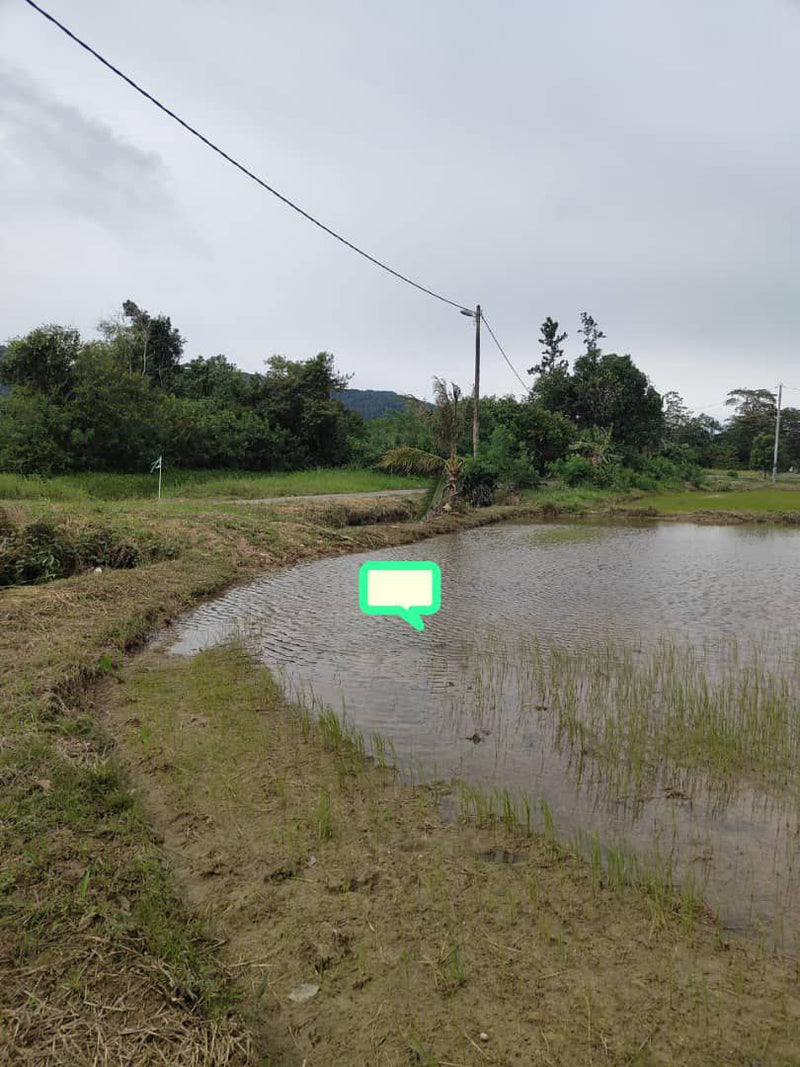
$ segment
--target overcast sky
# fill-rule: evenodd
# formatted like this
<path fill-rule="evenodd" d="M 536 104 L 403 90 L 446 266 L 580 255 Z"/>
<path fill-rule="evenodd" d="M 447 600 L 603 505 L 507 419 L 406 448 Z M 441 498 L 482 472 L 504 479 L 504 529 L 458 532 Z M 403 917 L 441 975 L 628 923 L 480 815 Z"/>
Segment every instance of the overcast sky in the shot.
<path fill-rule="evenodd" d="M 579 311 L 591 311 L 606 333 L 605 350 L 631 354 L 661 392 L 677 388 L 692 406 L 722 417 L 728 388 L 800 384 L 800 135 L 800 5 L 793 0 L 534 0 L 405 0 L 403 4 L 374 0 L 140 0 L 134 5 L 97 0 L 44 0 L 44 6 L 154 94 L 305 209 L 391 265 L 462 304 L 481 304 L 522 378 L 537 359 L 539 324 L 550 314 L 569 332 L 568 355 L 579 353 Z M 88 335 L 128 297 L 152 312 L 168 313 L 187 339 L 186 356 L 224 354 L 247 370 L 274 354 L 301 359 L 329 349 L 355 386 L 428 394 L 435 372 L 472 388 L 472 324 L 454 310 L 396 281 L 330 239 L 190 137 L 19 0 L 0 0 L 0 341 L 48 320 L 76 326 Z M 487 338 L 481 375 L 484 392 L 521 392 L 520 385 Z"/>

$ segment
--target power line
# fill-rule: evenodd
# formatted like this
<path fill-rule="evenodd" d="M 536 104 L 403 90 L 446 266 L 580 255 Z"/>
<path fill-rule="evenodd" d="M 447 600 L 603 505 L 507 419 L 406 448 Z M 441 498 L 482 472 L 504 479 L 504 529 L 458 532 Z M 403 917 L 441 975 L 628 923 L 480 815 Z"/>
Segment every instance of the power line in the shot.
<path fill-rule="evenodd" d="M 224 159 L 300 215 L 332 237 L 376 266 L 416 289 L 440 301 L 460 310 L 471 310 L 464 305 L 448 298 L 411 279 L 365 251 L 320 221 L 267 183 L 166 106 L 119 69 L 47 11 L 32 0 L 24 0 L 28 5 L 63 32 L 67 36 L 146 99 Z"/>
<path fill-rule="evenodd" d="M 487 319 L 484 313 L 481 314 L 482 320 L 499 351 L 510 368 L 522 385 L 527 393 L 530 387 L 522 378 L 506 354 L 502 346 Z"/>

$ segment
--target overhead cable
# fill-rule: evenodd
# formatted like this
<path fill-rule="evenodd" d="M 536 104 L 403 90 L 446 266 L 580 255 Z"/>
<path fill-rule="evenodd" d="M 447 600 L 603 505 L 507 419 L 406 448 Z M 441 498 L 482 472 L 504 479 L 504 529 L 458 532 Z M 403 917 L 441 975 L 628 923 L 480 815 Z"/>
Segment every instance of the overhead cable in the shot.
<path fill-rule="evenodd" d="M 281 193 L 179 116 L 69 29 L 60 21 L 33 0 L 24 0 L 28 5 L 63 32 L 67 36 L 151 103 L 212 150 L 286 205 L 329 235 L 376 266 L 403 282 L 436 299 L 460 310 L 469 310 L 466 306 L 440 294 L 403 274 L 364 250 L 316 218 L 289 198 Z"/>
<path fill-rule="evenodd" d="M 490 335 L 505 361 L 522 385 L 527 393 L 530 389 L 530 384 L 525 382 L 520 375 L 507 355 L 504 349 L 493 330 L 490 324 L 486 318 L 485 314 L 481 313 L 481 317 Z"/>

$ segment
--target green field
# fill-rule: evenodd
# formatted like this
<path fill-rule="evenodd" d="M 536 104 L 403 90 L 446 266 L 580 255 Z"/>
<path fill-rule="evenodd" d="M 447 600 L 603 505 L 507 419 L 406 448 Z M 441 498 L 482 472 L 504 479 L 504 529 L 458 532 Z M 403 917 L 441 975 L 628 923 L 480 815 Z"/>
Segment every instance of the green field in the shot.
<path fill-rule="evenodd" d="M 636 501 L 636 507 L 646 508 L 651 507 L 662 513 L 691 512 L 706 510 L 733 512 L 743 511 L 762 512 L 772 511 L 782 513 L 800 511 L 800 488 L 796 485 L 719 492 L 707 492 L 689 491 L 661 493 L 641 498 Z"/>
<path fill-rule="evenodd" d="M 282 496 L 365 492 L 393 489 L 422 487 L 425 483 L 419 478 L 376 471 L 341 468 L 269 473 L 262 472 L 203 470 L 165 470 L 162 477 L 162 492 L 164 496 L 188 498 L 207 497 L 230 497 L 248 499 Z M 42 477 L 0 473 L 0 499 L 68 501 L 143 499 L 157 496 L 158 474 L 93 473 L 89 473 Z"/>

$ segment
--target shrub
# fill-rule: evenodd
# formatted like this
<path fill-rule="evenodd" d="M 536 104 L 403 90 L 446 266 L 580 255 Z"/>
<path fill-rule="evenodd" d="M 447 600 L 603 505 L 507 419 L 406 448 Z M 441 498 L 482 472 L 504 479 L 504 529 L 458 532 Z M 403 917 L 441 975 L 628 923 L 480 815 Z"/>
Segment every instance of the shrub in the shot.
<path fill-rule="evenodd" d="M 459 489 L 464 499 L 473 506 L 478 507 L 488 506 L 492 503 L 495 492 L 500 482 L 500 476 L 497 468 L 486 460 L 478 459 L 467 459 L 464 464 L 459 480 Z"/>
<path fill-rule="evenodd" d="M 26 526 L 16 525 L 7 518 L 0 527 L 0 587 L 46 582 L 72 575 L 82 570 L 97 566 L 130 569 L 161 559 L 174 558 L 177 554 L 177 546 L 171 541 L 160 541 L 147 533 L 135 540 L 109 527 L 86 527 L 75 533 L 44 518 Z"/>
<path fill-rule="evenodd" d="M 565 485 L 572 487 L 589 482 L 593 480 L 593 468 L 589 461 L 578 454 L 556 460 L 548 465 L 548 473 L 562 481 Z"/>
<path fill-rule="evenodd" d="M 499 424 L 492 432 L 488 441 L 481 445 L 479 458 L 483 460 L 496 471 L 500 483 L 509 488 L 516 488 L 538 484 L 539 476 L 525 448 L 520 445 L 508 427 Z"/>

